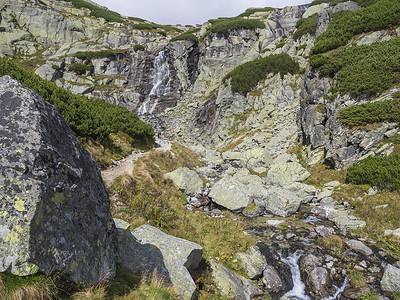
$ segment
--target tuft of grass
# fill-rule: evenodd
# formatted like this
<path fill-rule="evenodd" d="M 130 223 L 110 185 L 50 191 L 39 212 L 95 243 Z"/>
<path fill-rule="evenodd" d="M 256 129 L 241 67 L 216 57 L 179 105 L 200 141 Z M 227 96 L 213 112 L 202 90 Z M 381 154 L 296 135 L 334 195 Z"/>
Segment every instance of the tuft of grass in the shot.
<path fill-rule="evenodd" d="M 348 276 L 350 285 L 354 288 L 356 288 L 356 289 L 368 286 L 364 274 L 358 271 L 351 271 Z"/>
<path fill-rule="evenodd" d="M 319 240 L 319 242 L 323 247 L 329 251 L 329 253 L 335 256 L 339 256 L 338 257 L 342 255 L 344 250 L 344 247 L 342 239 L 339 236 L 335 235 L 330 235 Z"/>
<path fill-rule="evenodd" d="M 41 275 L 34 275 L 23 277 L 12 275 L 13 274 L 0 273 L 0 299 L 7 300 L 23 300 L 27 299 L 34 300 L 49 300 L 57 298 L 57 290 L 55 285 L 51 279 L 45 276 Z"/>

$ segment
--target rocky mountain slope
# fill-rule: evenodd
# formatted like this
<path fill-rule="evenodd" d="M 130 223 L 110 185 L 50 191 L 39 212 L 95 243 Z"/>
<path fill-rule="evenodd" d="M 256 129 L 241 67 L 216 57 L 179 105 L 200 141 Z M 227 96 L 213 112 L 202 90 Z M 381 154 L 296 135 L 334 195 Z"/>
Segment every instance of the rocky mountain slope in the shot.
<path fill-rule="evenodd" d="M 254 255 L 268 258 L 258 262 L 257 274 L 252 276 L 248 265 L 243 266 L 250 278 L 262 278 L 264 288 L 280 296 L 303 278 L 302 299 L 309 299 L 306 292 L 316 298 L 335 297 L 345 290 L 350 270 L 343 265 L 348 264 L 367 277 L 366 282 L 378 292 L 393 292 L 400 288 L 394 279 L 400 271 L 392 258 L 384 251 L 372 250 L 361 242 L 374 244 L 368 239 L 356 240 L 347 235 L 347 231 L 365 228 L 368 220 L 360 220 L 352 215 L 352 204 L 341 200 L 343 193 L 351 193 L 344 179 L 324 181 L 305 169 L 323 163 L 339 171 L 369 157 L 385 157 L 398 151 L 399 117 L 390 113 L 398 107 L 399 89 L 398 42 L 400 34 L 398 5 L 385 0 L 329 3 L 272 9 L 251 10 L 239 17 L 211 20 L 199 27 L 167 26 L 159 25 L 136 18 L 122 18 L 114 21 L 93 17 L 93 7 L 78 8 L 68 1 L 14 1 L 0 5 L 1 54 L 12 57 L 44 78 L 77 94 L 100 98 L 125 107 L 138 114 L 169 138 L 185 144 L 203 157 L 206 165 L 192 170 L 182 168 L 164 175 L 187 195 L 187 209 L 199 209 L 211 217 L 219 218 L 225 209 L 251 217 L 262 216 L 263 224 L 251 224 L 252 234 L 273 246 L 243 254 L 243 261 Z M 243 278 L 220 266 L 212 264 L 214 280 L 220 291 L 232 290 L 239 285 L 237 298 L 247 299 L 262 292 Z M 373 181 L 371 189 L 356 188 L 354 195 L 342 198 L 360 201 L 376 193 Z M 355 298 L 372 290 L 352 284 L 345 292 L 347 298 Z M 297 252 L 281 256 L 292 249 L 302 249 L 322 256 L 321 260 L 310 254 L 301 258 L 299 271 Z M 182 285 L 181 294 L 194 296 L 194 284 L 188 276 L 188 289 Z M 295 234 L 285 227 L 287 223 L 296 225 Z M 174 262 L 167 262 L 166 267 L 175 268 Z M 263 231 L 271 233 L 271 238 L 261 235 Z M 333 282 L 343 284 L 341 288 L 334 288 Z M 228 282 L 220 277 L 235 278 Z M 319 243 L 329 250 L 320 250 Z M 294 214 L 300 211 L 300 221 Z M 183 268 L 180 262 L 176 272 Z"/>

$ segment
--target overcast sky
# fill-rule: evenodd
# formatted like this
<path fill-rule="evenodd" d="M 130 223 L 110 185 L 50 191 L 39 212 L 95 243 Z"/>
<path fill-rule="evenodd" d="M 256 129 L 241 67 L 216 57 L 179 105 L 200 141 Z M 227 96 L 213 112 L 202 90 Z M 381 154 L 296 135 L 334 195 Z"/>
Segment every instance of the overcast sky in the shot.
<path fill-rule="evenodd" d="M 95 2 L 119 13 L 125 16 L 139 17 L 159 24 L 167 24 L 176 25 L 174 24 L 189 25 L 202 24 L 209 19 L 220 17 L 227 17 L 236 16 L 250 7 L 277 7 L 292 6 L 311 2 L 311 0 L 92 0 Z"/>

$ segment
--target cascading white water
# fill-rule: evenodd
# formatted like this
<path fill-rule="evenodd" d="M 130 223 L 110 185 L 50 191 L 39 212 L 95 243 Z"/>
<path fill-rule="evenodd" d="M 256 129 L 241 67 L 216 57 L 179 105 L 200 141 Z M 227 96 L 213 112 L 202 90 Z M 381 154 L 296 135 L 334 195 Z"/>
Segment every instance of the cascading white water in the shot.
<path fill-rule="evenodd" d="M 293 286 L 292 290 L 288 291 L 284 296 L 301 300 L 312 300 L 305 292 L 305 284 L 302 282 L 300 268 L 298 264 L 298 261 L 302 254 L 300 251 L 296 251 L 288 256 L 286 259 L 281 256 L 281 261 L 289 266 L 292 274 Z M 336 291 L 334 295 L 325 299 L 320 300 L 335 300 L 339 294 L 343 292 L 346 287 L 348 283 L 348 278 L 346 277 L 341 287 L 340 288 L 335 286 Z"/>
<path fill-rule="evenodd" d="M 151 114 L 153 113 L 158 103 L 158 98 L 162 96 L 168 95 L 171 91 L 170 83 L 171 85 L 171 79 L 167 56 L 165 55 L 165 51 L 160 51 L 155 59 L 154 64 L 155 75 L 153 79 L 153 86 L 145 102 L 139 107 L 138 114 L 141 115 L 148 113 Z"/>

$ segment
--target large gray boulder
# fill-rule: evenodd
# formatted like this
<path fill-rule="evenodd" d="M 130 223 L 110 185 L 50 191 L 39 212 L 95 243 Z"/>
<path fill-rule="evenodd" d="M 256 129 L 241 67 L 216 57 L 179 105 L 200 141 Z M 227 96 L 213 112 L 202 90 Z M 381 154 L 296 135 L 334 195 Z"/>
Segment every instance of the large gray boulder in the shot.
<path fill-rule="evenodd" d="M 170 173 L 164 174 L 164 177 L 173 181 L 175 186 L 182 190 L 188 195 L 197 194 L 195 193 L 200 193 L 203 186 L 203 182 L 199 175 L 194 171 L 186 167 L 182 167 Z"/>
<path fill-rule="evenodd" d="M 385 269 L 380 285 L 382 290 L 386 292 L 400 292 L 400 269 L 388 264 Z"/>
<path fill-rule="evenodd" d="M 224 295 L 226 295 L 233 299 L 247 300 L 251 299 L 255 296 L 263 294 L 259 287 L 258 289 L 252 281 L 237 274 L 225 267 L 221 265 L 211 261 L 212 277 L 220 292 Z"/>
<path fill-rule="evenodd" d="M 277 163 L 272 165 L 269 170 L 267 176 L 267 180 L 271 183 L 277 184 L 283 186 L 290 185 L 296 182 L 300 182 L 306 180 L 311 174 L 303 167 L 299 163 L 295 162 L 287 162 L 285 163 Z"/>
<path fill-rule="evenodd" d="M 258 204 L 263 206 L 267 211 L 271 213 L 282 217 L 286 217 L 291 215 L 297 212 L 303 200 L 293 192 L 284 188 L 276 186 L 272 186 L 267 189 L 267 193 L 266 197 L 263 202 L 257 202 Z"/>
<path fill-rule="evenodd" d="M 154 247 L 160 251 L 162 255 L 166 269 L 168 270 L 170 282 L 179 294 L 185 299 L 195 299 L 197 295 L 196 286 L 188 270 L 196 270 L 202 257 L 203 251 L 201 246 L 195 243 L 169 235 L 154 227 L 149 225 L 143 225 L 132 231 L 132 235 L 136 238 L 139 243 L 146 247 Z"/>
<path fill-rule="evenodd" d="M 21 276 L 33 274 L 39 271 L 47 274 L 58 271 L 67 279 L 77 283 L 93 284 L 104 278 L 111 277 L 115 274 L 116 238 L 116 230 L 111 216 L 109 198 L 96 164 L 88 152 L 83 149 L 73 132 L 56 108 L 43 100 L 34 93 L 6 75 L 0 79 L 0 205 L 0 272 L 8 272 Z"/>

